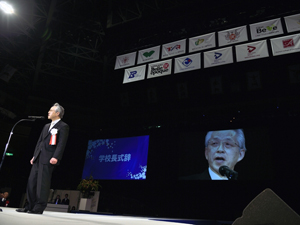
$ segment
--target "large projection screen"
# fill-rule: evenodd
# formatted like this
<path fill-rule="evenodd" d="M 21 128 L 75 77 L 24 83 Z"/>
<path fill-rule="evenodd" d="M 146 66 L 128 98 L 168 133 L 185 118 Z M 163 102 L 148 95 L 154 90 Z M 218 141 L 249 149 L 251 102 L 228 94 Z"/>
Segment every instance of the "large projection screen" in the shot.
<path fill-rule="evenodd" d="M 87 177 L 93 176 L 94 179 L 113 180 L 146 180 L 147 165 L 147 161 L 149 141 L 149 136 L 147 135 L 145 136 L 141 136 L 121 138 L 104 139 L 90 140 L 88 142 L 88 148 L 86 154 L 84 167 L 82 175 L 82 179 L 89 178 Z"/>

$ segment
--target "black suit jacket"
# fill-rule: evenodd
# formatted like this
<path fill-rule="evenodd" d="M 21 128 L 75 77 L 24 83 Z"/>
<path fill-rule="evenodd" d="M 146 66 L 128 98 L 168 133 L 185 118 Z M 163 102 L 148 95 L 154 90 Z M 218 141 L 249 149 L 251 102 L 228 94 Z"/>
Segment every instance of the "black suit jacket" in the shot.
<path fill-rule="evenodd" d="M 6 204 L 6 198 L 3 202 L 2 199 L 4 198 L 0 198 L 0 206 L 5 206 Z"/>
<path fill-rule="evenodd" d="M 62 202 L 60 203 L 67 205 L 69 205 L 69 199 L 62 199 Z"/>
<path fill-rule="evenodd" d="M 53 204 L 56 204 L 57 201 L 57 204 L 61 204 L 61 199 L 58 199 L 58 203 L 57 200 L 56 198 L 53 202 Z"/>
<path fill-rule="evenodd" d="M 51 130 L 55 128 L 58 130 L 57 134 L 56 145 L 51 145 L 49 144 L 51 136 L 51 134 L 49 130 L 51 123 L 45 125 L 41 133 L 36 146 L 34 153 L 34 162 L 36 161 L 39 156 L 41 163 L 46 164 L 50 164 L 50 160 L 52 157 L 57 159 L 58 161 L 56 165 L 59 165 L 60 161 L 61 161 L 66 144 L 68 138 L 69 132 L 69 126 L 61 120 L 57 122 Z"/>

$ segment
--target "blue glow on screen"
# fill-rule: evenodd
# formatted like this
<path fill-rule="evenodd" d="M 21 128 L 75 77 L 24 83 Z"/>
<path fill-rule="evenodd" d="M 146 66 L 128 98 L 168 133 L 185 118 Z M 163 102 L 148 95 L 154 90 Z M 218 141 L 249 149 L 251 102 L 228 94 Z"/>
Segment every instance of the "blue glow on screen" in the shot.
<path fill-rule="evenodd" d="M 88 178 L 92 175 L 94 179 L 123 180 L 131 180 L 135 179 L 144 180 L 146 179 L 147 165 L 147 161 L 149 141 L 149 135 L 145 136 L 130 137 L 122 138 L 106 139 L 88 140 L 88 148 L 86 154 L 84 167 L 82 177 L 82 179 Z"/>

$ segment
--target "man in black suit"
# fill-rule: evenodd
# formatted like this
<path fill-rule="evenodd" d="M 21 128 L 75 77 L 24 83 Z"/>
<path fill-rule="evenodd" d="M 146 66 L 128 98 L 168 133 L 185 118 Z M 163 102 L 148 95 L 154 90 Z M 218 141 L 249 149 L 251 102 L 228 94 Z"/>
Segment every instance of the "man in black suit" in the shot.
<path fill-rule="evenodd" d="M 180 179 L 185 180 L 228 180 L 228 177 L 222 176 L 219 172 L 219 168 L 222 166 L 226 166 L 230 168 L 228 169 L 234 170 L 235 165 L 244 158 L 246 150 L 245 143 L 245 138 L 244 133 L 242 129 L 236 129 L 230 130 L 209 131 L 205 138 L 205 158 L 207 159 L 209 167 L 205 171 L 200 174 L 196 174 L 180 178 Z"/>
<path fill-rule="evenodd" d="M 33 156 L 30 162 L 32 164 L 32 168 L 28 179 L 27 190 L 27 196 L 29 204 L 26 208 L 17 209 L 16 212 L 26 212 L 36 214 L 42 214 L 45 209 L 47 205 L 48 197 L 50 190 L 51 179 L 54 168 L 60 164 L 67 141 L 69 133 L 69 126 L 61 120 L 64 114 L 64 108 L 56 102 L 50 109 L 48 113 L 48 119 L 52 120 L 52 123 L 46 124 L 43 129 L 38 140 Z"/>
<path fill-rule="evenodd" d="M 61 200 L 63 201 L 61 203 L 65 205 L 69 205 L 69 203 L 68 194 L 65 194 L 65 198 Z"/>
<path fill-rule="evenodd" d="M 58 194 L 56 198 L 53 202 L 55 204 L 61 204 L 60 194 L 59 196 Z"/>

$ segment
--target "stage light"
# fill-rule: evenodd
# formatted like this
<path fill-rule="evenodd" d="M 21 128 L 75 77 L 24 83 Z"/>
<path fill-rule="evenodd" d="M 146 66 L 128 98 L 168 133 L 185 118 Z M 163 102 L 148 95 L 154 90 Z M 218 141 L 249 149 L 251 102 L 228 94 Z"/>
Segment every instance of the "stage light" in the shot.
<path fill-rule="evenodd" d="M 0 9 L 4 11 L 5 13 L 10 14 L 14 13 L 14 10 L 11 5 L 10 6 L 7 2 L 3 1 L 0 1 Z"/>

